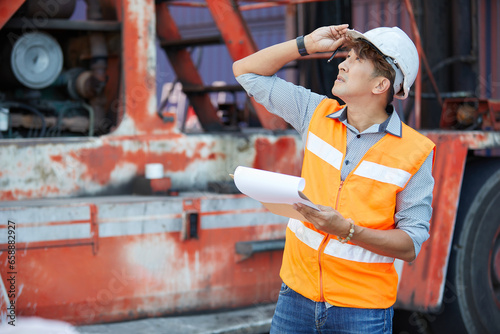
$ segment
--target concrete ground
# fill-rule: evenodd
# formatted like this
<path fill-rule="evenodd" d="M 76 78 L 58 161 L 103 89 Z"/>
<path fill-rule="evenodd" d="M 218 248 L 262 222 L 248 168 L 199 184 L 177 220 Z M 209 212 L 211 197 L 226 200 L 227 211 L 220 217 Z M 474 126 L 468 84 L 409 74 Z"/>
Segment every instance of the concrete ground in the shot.
<path fill-rule="evenodd" d="M 231 311 L 204 313 L 205 314 L 182 316 L 143 319 L 134 321 L 106 324 L 82 326 L 75 328 L 81 334 L 168 334 L 257 334 L 268 333 L 270 328 L 272 316 L 274 312 L 275 304 L 272 304 Z"/>

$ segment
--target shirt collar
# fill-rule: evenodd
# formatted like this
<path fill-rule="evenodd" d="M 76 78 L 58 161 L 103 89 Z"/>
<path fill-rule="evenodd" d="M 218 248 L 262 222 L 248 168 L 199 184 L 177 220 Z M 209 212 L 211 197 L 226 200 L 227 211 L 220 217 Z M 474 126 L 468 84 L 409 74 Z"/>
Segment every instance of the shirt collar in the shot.
<path fill-rule="evenodd" d="M 390 115 L 389 118 L 379 125 L 378 132 L 385 132 L 398 137 L 402 137 L 402 123 L 397 113 L 392 105 L 388 105 L 387 111 Z M 326 116 L 327 117 L 332 119 L 336 119 L 342 123 L 347 126 L 348 125 L 347 120 L 347 109 L 345 105 L 343 108 L 337 111 Z"/>

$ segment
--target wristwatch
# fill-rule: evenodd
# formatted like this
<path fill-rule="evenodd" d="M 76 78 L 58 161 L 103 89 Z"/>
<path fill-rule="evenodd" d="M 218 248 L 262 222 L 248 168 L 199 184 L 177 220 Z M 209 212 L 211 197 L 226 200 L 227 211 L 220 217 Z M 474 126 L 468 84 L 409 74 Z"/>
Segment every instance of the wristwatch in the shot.
<path fill-rule="evenodd" d="M 303 35 L 296 38 L 296 42 L 297 44 L 298 50 L 301 56 L 305 56 L 309 55 L 307 52 L 304 41 L 304 37 Z"/>

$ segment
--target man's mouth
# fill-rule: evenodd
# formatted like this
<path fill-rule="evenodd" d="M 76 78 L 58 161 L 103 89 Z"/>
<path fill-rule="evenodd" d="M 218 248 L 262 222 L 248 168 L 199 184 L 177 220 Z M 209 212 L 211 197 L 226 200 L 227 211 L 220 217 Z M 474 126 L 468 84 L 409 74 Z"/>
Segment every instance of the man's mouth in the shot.
<path fill-rule="evenodd" d="M 336 81 L 343 82 L 345 82 L 345 79 L 343 77 L 339 76 L 338 75 Z"/>

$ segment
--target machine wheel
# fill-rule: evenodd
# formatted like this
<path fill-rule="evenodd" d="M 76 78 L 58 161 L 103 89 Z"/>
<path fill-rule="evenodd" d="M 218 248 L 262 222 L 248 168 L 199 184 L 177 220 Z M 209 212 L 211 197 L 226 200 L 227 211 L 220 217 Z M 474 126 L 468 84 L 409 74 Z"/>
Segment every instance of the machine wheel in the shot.
<path fill-rule="evenodd" d="M 500 160 L 490 160 L 480 159 L 467 164 L 461 193 L 460 202 L 449 265 L 445 291 L 443 297 L 443 308 L 439 315 L 428 315 L 428 321 L 434 333 L 500 333 Z"/>

